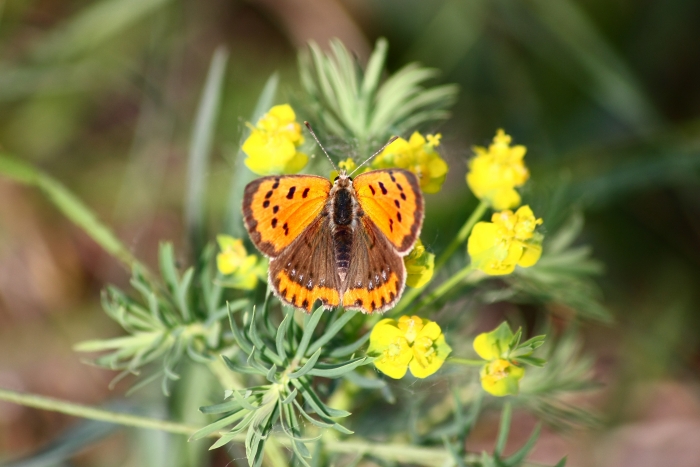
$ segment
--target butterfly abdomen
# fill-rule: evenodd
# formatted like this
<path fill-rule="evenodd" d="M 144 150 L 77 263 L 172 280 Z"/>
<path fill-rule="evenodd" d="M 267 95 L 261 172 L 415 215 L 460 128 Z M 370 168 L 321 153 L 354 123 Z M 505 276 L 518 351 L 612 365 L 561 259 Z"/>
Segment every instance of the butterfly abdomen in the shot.
<path fill-rule="evenodd" d="M 344 281 L 348 269 L 350 265 L 351 254 L 353 239 L 353 229 L 352 225 L 355 217 L 355 204 L 349 183 L 336 183 L 330 199 L 332 200 L 331 210 L 331 218 L 334 252 L 336 265 L 341 281 Z"/>

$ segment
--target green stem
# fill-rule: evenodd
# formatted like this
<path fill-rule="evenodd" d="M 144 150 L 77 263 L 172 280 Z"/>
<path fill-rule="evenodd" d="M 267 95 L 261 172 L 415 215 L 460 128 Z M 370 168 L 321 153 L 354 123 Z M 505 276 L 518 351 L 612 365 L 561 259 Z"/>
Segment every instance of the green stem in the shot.
<path fill-rule="evenodd" d="M 0 388 L 0 400 L 6 401 L 26 406 L 45 410 L 58 412 L 74 416 L 134 427 L 158 430 L 176 434 L 190 435 L 199 429 L 199 427 L 129 414 L 115 412 L 60 400 L 43 396 L 22 393 Z M 246 439 L 244 434 L 241 439 Z M 216 432 L 211 436 L 217 436 Z"/>
<path fill-rule="evenodd" d="M 474 226 L 483 216 L 489 206 L 488 203 L 482 200 L 450 243 L 436 261 L 435 266 L 436 273 L 449 259 L 462 244 L 466 241 Z"/>
<path fill-rule="evenodd" d="M 487 363 L 485 360 L 480 360 L 468 359 L 453 357 L 448 357 L 445 363 L 459 364 L 469 366 L 482 366 Z"/>
<path fill-rule="evenodd" d="M 153 429 L 176 434 L 190 435 L 197 431 L 199 427 L 134 415 L 119 413 L 37 395 L 27 394 L 0 388 L 0 400 L 45 410 L 58 412 L 74 416 L 139 428 Z M 440 466 L 451 457 L 445 449 L 420 447 L 401 444 L 377 444 L 350 438 L 346 441 L 335 441 L 329 440 L 324 443 L 324 447 L 331 452 L 342 453 L 360 453 L 377 456 L 390 461 L 408 462 L 428 466 Z M 273 434 L 273 438 L 279 445 L 289 447 L 292 441 L 285 436 Z M 233 438 L 233 442 L 244 442 L 247 434 L 243 433 Z M 218 437 L 225 432 L 214 432 L 208 437 Z M 481 456 L 471 455 L 467 458 L 476 461 Z"/>
<path fill-rule="evenodd" d="M 482 200 L 461 228 L 455 237 L 442 253 L 435 263 L 434 273 L 435 275 L 438 271 L 464 242 L 465 242 L 474 226 L 483 216 L 489 205 Z M 394 309 L 389 312 L 390 316 L 400 315 L 408 308 L 430 283 L 430 281 L 423 286 L 406 290 L 400 303 Z"/>
<path fill-rule="evenodd" d="M 104 225 L 86 205 L 74 194 L 58 181 L 34 167 L 7 154 L 0 153 L 0 174 L 4 175 L 17 182 L 36 187 L 43 192 L 46 196 L 64 215 L 78 226 L 106 251 L 126 265 L 128 269 L 138 266 L 145 277 L 154 284 L 158 283 L 153 275 L 146 266 L 139 262 L 108 227 Z"/>
<path fill-rule="evenodd" d="M 429 294 L 427 295 L 414 306 L 413 309 L 419 309 L 424 306 L 440 299 L 452 289 L 458 285 L 472 273 L 476 272 L 471 265 L 468 265 L 452 276 Z"/>

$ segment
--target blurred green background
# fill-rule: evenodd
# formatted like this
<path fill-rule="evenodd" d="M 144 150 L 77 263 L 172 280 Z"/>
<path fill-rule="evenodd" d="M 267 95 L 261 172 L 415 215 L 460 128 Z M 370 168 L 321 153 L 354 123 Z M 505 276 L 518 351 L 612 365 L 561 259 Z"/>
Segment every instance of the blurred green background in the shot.
<path fill-rule="evenodd" d="M 429 197 L 423 242 L 428 246 L 446 243 L 464 221 L 454 216 L 455 205 L 474 206 L 464 180 L 472 145 L 487 145 L 499 127 L 528 147 L 527 162 L 533 176 L 523 197 L 545 221 L 545 231 L 554 231 L 572 212 L 582 209 L 587 219 L 583 238 L 607 267 L 601 281 L 606 305 L 616 317 L 614 325 L 583 324 L 586 348 L 594 355 L 601 392 L 581 403 L 602 413 L 605 426 L 582 434 L 545 433 L 533 457 L 545 463 L 570 453 L 570 465 L 696 465 L 700 455 L 700 389 L 697 378 L 700 362 L 700 87 L 700 2 L 689 0 L 644 1 L 560 0 L 216 0 L 181 2 L 166 0 L 36 1 L 0 0 L 0 149 L 49 172 L 85 200 L 140 259 L 153 264 L 159 240 L 171 240 L 184 249 L 183 206 L 187 154 L 196 110 L 214 49 L 223 44 L 230 54 L 208 182 L 207 218 L 212 232 L 222 230 L 234 155 L 245 124 L 268 77 L 278 70 L 282 85 L 276 102 L 285 102 L 297 92 L 296 50 L 312 39 L 324 47 L 337 36 L 364 62 L 378 36 L 389 39 L 389 67 L 392 71 L 413 60 L 441 70 L 439 82 L 460 84 L 460 96 L 450 120 L 431 129 L 443 133 L 441 152 L 450 165 L 448 179 L 441 193 Z M 128 273 L 35 191 L 0 178 L 0 386 L 97 405 L 123 392 L 106 389 L 111 374 L 83 365 L 71 348 L 77 341 L 119 333 L 99 308 L 99 290 L 108 282 L 127 287 Z M 0 460 L 34 452 L 75 422 L 68 417 L 0 403 Z M 135 465 L 128 452 L 140 442 L 122 433 L 106 438 L 65 465 Z M 488 449 L 494 432 L 487 422 L 474 440 L 475 449 Z M 525 416 L 520 422 L 525 437 L 532 422 Z M 568 316 L 567 310 L 552 310 L 555 316 Z"/>

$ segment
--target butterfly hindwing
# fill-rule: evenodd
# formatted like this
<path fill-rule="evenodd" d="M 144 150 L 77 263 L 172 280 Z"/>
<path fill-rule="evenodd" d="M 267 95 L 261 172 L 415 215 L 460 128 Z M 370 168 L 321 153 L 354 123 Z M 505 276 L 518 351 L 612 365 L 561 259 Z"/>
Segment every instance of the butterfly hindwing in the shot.
<path fill-rule="evenodd" d="M 360 223 L 354 235 L 353 240 L 350 266 L 344 286 L 343 304 L 346 309 L 356 309 L 367 313 L 382 312 L 394 306 L 402 294 L 405 282 L 405 266 L 401 256 L 378 229 L 371 220 L 364 218 Z"/>
<path fill-rule="evenodd" d="M 270 261 L 269 270 L 269 280 L 278 297 L 285 303 L 310 312 L 315 301 L 320 300 L 326 308 L 335 307 L 340 304 L 339 283 L 334 255 L 330 224 L 327 217 L 319 216 L 298 238 L 277 257 Z"/>
<path fill-rule="evenodd" d="M 414 174 L 402 169 L 373 170 L 358 176 L 352 181 L 358 201 L 364 213 L 377 227 L 384 235 L 399 254 L 407 254 L 413 246 L 420 233 L 423 217 L 423 200 L 418 181 Z"/>
<path fill-rule="evenodd" d="M 288 175 L 282 176 L 263 177 L 252 182 L 246 186 L 243 201 L 243 216 L 246 227 L 255 246 L 267 256 L 275 257 L 281 254 L 320 214 L 328 198 L 331 187 L 330 181 L 322 177 L 307 175 Z"/>

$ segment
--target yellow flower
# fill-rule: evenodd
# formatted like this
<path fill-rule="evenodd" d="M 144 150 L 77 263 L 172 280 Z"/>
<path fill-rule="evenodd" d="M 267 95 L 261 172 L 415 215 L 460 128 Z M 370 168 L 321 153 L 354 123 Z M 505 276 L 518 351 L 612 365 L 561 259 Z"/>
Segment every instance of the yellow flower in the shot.
<path fill-rule="evenodd" d="M 377 169 L 397 167 L 406 169 L 418 175 L 422 191 L 426 193 L 436 193 L 440 190 L 449 168 L 446 163 L 435 150 L 442 135 L 427 135 L 427 139 L 415 131 L 407 142 L 403 137 L 396 140 L 386 148 L 374 159 L 372 166 Z"/>
<path fill-rule="evenodd" d="M 502 210 L 518 206 L 521 201 L 520 194 L 513 188 L 521 186 L 529 179 L 529 172 L 523 162 L 527 147 L 520 145 L 510 147 L 511 137 L 500 128 L 488 149 L 479 146 L 473 147 L 476 155 L 469 163 L 469 172 L 466 178 L 468 185 L 477 198 L 488 201 L 495 210 Z"/>
<path fill-rule="evenodd" d="M 440 368 L 451 351 L 438 324 L 432 321 L 414 316 L 402 316 L 398 321 L 391 319 L 385 319 L 376 324 L 370 335 L 370 345 L 367 353 L 376 355 L 375 366 L 383 373 L 395 379 L 401 379 L 406 373 L 408 368 L 416 378 L 424 378 L 433 374 Z"/>
<path fill-rule="evenodd" d="M 259 277 L 264 274 L 265 265 L 259 259 L 256 255 L 248 255 L 241 239 L 237 239 L 226 235 L 220 235 L 216 237 L 221 251 L 217 256 L 217 268 L 222 275 L 227 277 L 222 281 L 223 285 L 235 288 L 249 290 L 255 288 Z"/>
<path fill-rule="evenodd" d="M 426 251 L 426 249 L 419 238 L 413 249 L 408 255 L 404 257 L 404 262 L 406 270 L 406 285 L 415 288 L 422 287 L 430 281 L 434 272 L 434 263 L 435 255 Z"/>
<path fill-rule="evenodd" d="M 296 116 L 292 108 L 287 104 L 275 106 L 257 122 L 256 126 L 251 128 L 251 133 L 244 143 L 242 149 L 248 157 L 243 161 L 250 170 L 259 175 L 288 174 L 299 172 L 308 162 L 308 156 L 296 150 L 303 142 L 303 137 L 301 133 L 301 127 L 296 121 Z"/>
<path fill-rule="evenodd" d="M 519 383 L 524 375 L 524 369 L 504 359 L 495 359 L 486 364 L 480 372 L 481 383 L 484 390 L 495 396 L 516 395 L 519 390 Z"/>
<path fill-rule="evenodd" d="M 518 366 L 509 358 L 512 350 L 511 345 L 514 335 L 507 323 L 504 322 L 491 332 L 479 334 L 474 340 L 473 346 L 478 355 L 488 362 L 482 368 L 480 374 L 482 386 L 486 391 L 496 396 L 501 396 L 517 394 L 520 380 L 524 375 L 524 369 Z"/>
<path fill-rule="evenodd" d="M 535 231 L 536 227 L 543 223 L 542 219 L 536 219 L 529 206 L 522 206 L 514 213 L 508 210 L 493 214 L 491 222 L 480 222 L 475 225 L 468 240 L 467 249 L 474 267 L 490 275 L 502 275 L 512 273 L 516 265 L 523 267 L 529 267 L 534 265 L 541 255 L 542 249 L 541 245 L 543 236 Z"/>

